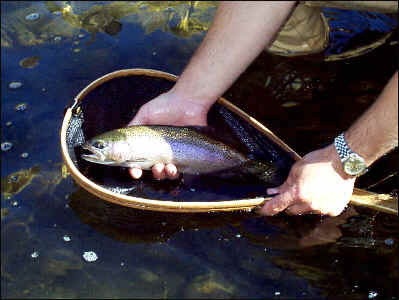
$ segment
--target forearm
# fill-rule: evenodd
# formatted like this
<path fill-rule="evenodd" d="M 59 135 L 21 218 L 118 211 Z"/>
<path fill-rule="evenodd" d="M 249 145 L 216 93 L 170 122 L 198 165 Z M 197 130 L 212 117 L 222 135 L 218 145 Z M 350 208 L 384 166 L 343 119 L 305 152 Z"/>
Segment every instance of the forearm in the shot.
<path fill-rule="evenodd" d="M 370 107 L 345 133 L 345 138 L 353 151 L 357 153 L 365 159 L 367 165 L 370 165 L 380 157 L 399 145 L 398 144 L 398 73 L 396 72 L 385 87 L 383 91 L 376 100 Z"/>
<path fill-rule="evenodd" d="M 271 43 L 275 35 L 290 13 L 296 1 L 279 1 L 249 2 L 221 2 L 218 9 L 213 22 L 206 36 L 180 77 L 173 90 L 180 98 L 210 106 L 222 95 L 266 46 Z"/>

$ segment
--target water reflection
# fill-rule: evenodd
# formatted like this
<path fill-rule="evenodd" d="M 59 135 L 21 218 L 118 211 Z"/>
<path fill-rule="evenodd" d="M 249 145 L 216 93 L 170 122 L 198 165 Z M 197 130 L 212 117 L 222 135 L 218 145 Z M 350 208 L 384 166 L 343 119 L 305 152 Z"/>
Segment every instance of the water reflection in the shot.
<path fill-rule="evenodd" d="M 208 1 L 145 1 L 131 2 L 117 1 L 105 4 L 97 1 L 84 2 L 80 1 L 71 1 L 67 3 L 60 1 L 46 1 L 43 5 L 39 3 L 31 3 L 19 6 L 18 4 L 10 5 L 6 9 L 18 8 L 10 12 L 7 24 L 2 20 L 1 27 L 1 47 L 30 46 L 57 41 L 61 38 L 71 38 L 78 33 L 80 29 L 90 33 L 91 37 L 88 45 L 93 43 L 99 31 L 115 37 L 122 29 L 122 22 L 140 24 L 148 35 L 157 29 L 168 32 L 180 37 L 188 38 L 195 34 L 202 33 L 209 28 L 213 14 L 217 6 L 216 2 Z M 25 16 L 39 16 L 34 22 Z M 60 22 L 60 17 L 65 22 Z"/>
<path fill-rule="evenodd" d="M 268 218 L 260 217 L 254 213 L 241 212 L 227 213 L 204 213 L 198 214 L 143 211 L 110 203 L 103 200 L 80 188 L 69 196 L 69 205 L 84 223 L 88 224 L 96 230 L 114 239 L 128 243 L 157 242 L 167 242 L 175 233 L 187 230 L 219 229 L 228 225 L 235 227 L 232 232 L 222 230 L 226 239 L 233 239 L 242 237 L 254 244 L 270 249 L 301 249 L 335 242 L 342 237 L 341 225 L 346 223 L 351 217 L 359 215 L 354 208 L 349 208 L 339 216 L 334 218 L 328 218 L 317 216 L 310 216 L 293 217 L 282 214 L 274 218 Z M 357 231 L 371 232 L 371 228 L 357 224 Z M 351 228 L 355 227 L 352 223 Z"/>

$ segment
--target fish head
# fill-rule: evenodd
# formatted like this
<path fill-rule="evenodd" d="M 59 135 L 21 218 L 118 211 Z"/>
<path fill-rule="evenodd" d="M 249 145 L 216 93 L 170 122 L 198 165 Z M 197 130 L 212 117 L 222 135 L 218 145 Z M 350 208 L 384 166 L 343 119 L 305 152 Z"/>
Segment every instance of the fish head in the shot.
<path fill-rule="evenodd" d="M 93 138 L 89 140 L 84 144 L 83 143 L 82 148 L 91 152 L 90 154 L 82 154 L 82 158 L 90 162 L 102 164 L 107 165 L 113 165 L 118 166 L 127 158 L 123 157 L 129 154 L 129 148 L 127 142 L 123 135 L 114 132 L 110 133 L 106 133 Z"/>

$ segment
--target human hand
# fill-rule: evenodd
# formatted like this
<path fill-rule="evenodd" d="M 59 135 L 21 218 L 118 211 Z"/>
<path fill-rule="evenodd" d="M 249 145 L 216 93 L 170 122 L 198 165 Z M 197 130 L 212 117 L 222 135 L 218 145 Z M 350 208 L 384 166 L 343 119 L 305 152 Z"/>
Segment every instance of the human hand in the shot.
<path fill-rule="evenodd" d="M 342 212 L 349 202 L 354 188 L 355 178 L 345 174 L 342 167 L 339 157 L 333 145 L 328 146 L 328 147 L 311 152 L 295 163 L 290 171 L 287 179 L 281 186 L 267 189 L 268 194 L 278 194 L 264 204 L 264 206 L 258 210 L 259 214 L 270 216 L 274 215 L 284 210 L 289 214 L 298 215 L 306 213 L 316 213 L 337 216 Z"/>
<path fill-rule="evenodd" d="M 133 120 L 127 126 L 136 125 L 157 125 L 194 126 L 207 126 L 207 113 L 210 107 L 185 99 L 179 99 L 172 89 L 166 93 L 160 95 L 142 106 L 137 113 Z M 157 163 L 152 167 L 153 177 L 160 180 L 165 178 L 174 179 L 178 178 L 178 172 L 176 166 L 172 164 L 165 165 L 161 163 Z M 138 168 L 132 168 L 128 170 L 130 174 L 134 179 L 140 178 L 142 174 L 142 170 Z"/>

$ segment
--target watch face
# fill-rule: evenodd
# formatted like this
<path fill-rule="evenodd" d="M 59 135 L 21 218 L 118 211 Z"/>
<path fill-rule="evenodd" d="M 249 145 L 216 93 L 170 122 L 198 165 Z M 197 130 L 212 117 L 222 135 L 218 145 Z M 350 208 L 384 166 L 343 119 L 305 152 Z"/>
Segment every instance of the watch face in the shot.
<path fill-rule="evenodd" d="M 366 169 L 366 165 L 364 160 L 359 156 L 354 153 L 351 153 L 348 157 L 343 163 L 345 172 L 350 175 L 357 175 L 361 173 Z"/>

